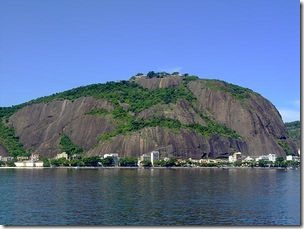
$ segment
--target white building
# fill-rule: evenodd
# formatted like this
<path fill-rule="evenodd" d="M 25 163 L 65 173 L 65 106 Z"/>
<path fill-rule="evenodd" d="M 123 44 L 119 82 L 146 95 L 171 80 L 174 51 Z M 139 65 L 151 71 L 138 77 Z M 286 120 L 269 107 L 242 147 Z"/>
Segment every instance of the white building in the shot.
<path fill-rule="evenodd" d="M 286 161 L 293 161 L 294 160 L 294 156 L 290 155 L 287 155 L 286 157 Z"/>
<path fill-rule="evenodd" d="M 28 157 L 24 156 L 18 156 L 17 159 L 19 161 L 28 160 Z"/>
<path fill-rule="evenodd" d="M 25 162 L 23 161 L 18 161 L 20 162 L 16 162 L 14 163 L 16 167 L 25 167 Z"/>
<path fill-rule="evenodd" d="M 141 166 L 141 162 L 147 160 L 149 160 L 150 162 L 151 158 L 148 154 L 142 154 L 138 159 L 138 166 L 140 167 Z"/>
<path fill-rule="evenodd" d="M 140 161 L 149 160 L 151 160 L 151 157 L 147 154 L 142 154 L 140 157 Z"/>
<path fill-rule="evenodd" d="M 154 166 L 154 162 L 155 160 L 159 160 L 160 156 L 159 158 L 159 151 L 152 151 L 151 154 L 151 162 L 152 166 Z"/>
<path fill-rule="evenodd" d="M 241 152 L 238 152 L 234 153 L 235 154 L 229 156 L 228 160 L 230 161 L 228 162 L 232 162 L 241 161 Z"/>
<path fill-rule="evenodd" d="M 250 161 L 253 161 L 254 159 L 249 156 L 248 156 L 243 160 L 248 162 Z"/>
<path fill-rule="evenodd" d="M 30 156 L 30 160 L 34 161 L 38 161 L 39 159 L 39 154 L 34 154 L 34 153 Z"/>
<path fill-rule="evenodd" d="M 11 161 L 15 158 L 8 156 L 10 157 L 2 157 L 1 160 L 5 162 L 10 161 Z"/>
<path fill-rule="evenodd" d="M 256 161 L 265 160 L 269 160 L 268 156 L 266 155 L 262 155 L 260 156 L 255 159 Z"/>
<path fill-rule="evenodd" d="M 104 153 L 103 158 L 112 157 L 118 157 L 118 154 L 105 154 Z"/>
<path fill-rule="evenodd" d="M 55 159 L 58 159 L 63 158 L 68 159 L 68 154 L 66 152 L 62 152 L 62 153 L 56 155 Z"/>
<path fill-rule="evenodd" d="M 34 165 L 36 167 L 43 167 L 43 161 L 36 161 Z"/>
<path fill-rule="evenodd" d="M 112 157 L 114 162 L 114 165 L 117 166 L 118 166 L 119 160 L 118 154 L 104 154 L 103 158 Z"/>
<path fill-rule="evenodd" d="M 268 161 L 275 162 L 277 158 L 276 154 L 270 154 L 266 155 L 262 155 L 256 158 L 255 160 L 257 161 L 264 160 Z"/>
<path fill-rule="evenodd" d="M 41 161 L 37 161 L 30 160 L 26 161 L 19 161 L 14 163 L 16 167 L 43 167 L 43 162 Z"/>
<path fill-rule="evenodd" d="M 275 162 L 277 157 L 276 156 L 275 154 L 268 154 L 268 160 L 272 162 Z"/>

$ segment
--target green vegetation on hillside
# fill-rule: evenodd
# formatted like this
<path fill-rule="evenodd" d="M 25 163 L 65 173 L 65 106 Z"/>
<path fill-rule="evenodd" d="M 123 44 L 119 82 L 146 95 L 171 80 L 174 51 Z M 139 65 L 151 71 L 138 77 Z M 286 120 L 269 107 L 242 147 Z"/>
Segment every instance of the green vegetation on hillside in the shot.
<path fill-rule="evenodd" d="M 205 80 L 206 84 L 206 86 L 212 89 L 220 90 L 226 92 L 230 94 L 237 99 L 242 100 L 249 98 L 251 93 L 253 93 L 253 91 L 247 88 L 241 87 L 240 86 L 225 82 L 226 81 L 214 80 Z M 223 84 L 225 85 L 222 85 Z"/>
<path fill-rule="evenodd" d="M 161 103 L 173 103 L 182 98 L 192 102 L 195 98 L 183 84 L 177 88 L 163 88 L 152 90 L 147 89 L 142 87 L 134 82 L 124 81 L 119 82 L 108 82 L 104 84 L 95 84 L 83 87 L 79 87 L 74 89 L 44 97 L 31 101 L 28 103 L 46 103 L 55 100 L 66 99 L 70 100 L 74 100 L 81 97 L 87 96 L 91 96 L 97 98 L 102 98 L 106 99 L 111 102 L 116 106 L 119 106 L 120 103 L 126 103 L 130 105 L 129 111 L 134 112 L 139 112 L 156 104 Z"/>
<path fill-rule="evenodd" d="M 217 123 L 209 119 L 208 118 L 207 126 L 203 126 L 199 124 L 192 124 L 188 125 L 182 124 L 177 120 L 163 117 L 154 117 L 149 119 L 139 119 L 131 118 L 128 122 L 118 125 L 116 129 L 110 132 L 105 133 L 99 136 L 99 141 L 106 141 L 113 137 L 118 135 L 123 134 L 123 135 L 128 133 L 137 131 L 146 127 L 155 127 L 159 126 L 163 128 L 167 128 L 176 130 L 185 129 L 193 130 L 198 133 L 204 136 L 221 135 L 221 136 L 230 137 L 236 139 L 241 139 L 241 137 L 236 131 L 232 130 L 225 126 Z"/>
<path fill-rule="evenodd" d="M 287 155 L 291 155 L 292 153 L 292 151 L 289 146 L 287 142 L 282 140 L 279 140 L 277 141 L 278 143 L 284 151 L 286 154 Z"/>
<path fill-rule="evenodd" d="M 18 108 L 18 106 L 14 106 L 16 107 L 0 107 L 0 144 L 4 146 L 4 148 L 8 151 L 9 155 L 14 157 L 21 156 L 28 156 L 31 154 L 30 153 L 26 151 L 22 144 L 19 142 L 19 138 L 15 136 L 14 130 L 7 125 L 8 119 Z"/>
<path fill-rule="evenodd" d="M 70 156 L 74 154 L 79 154 L 83 152 L 83 149 L 72 142 L 68 136 L 66 135 L 61 136 L 61 137 L 59 145 L 60 145 L 60 150 L 61 148 L 62 152 L 65 152 Z"/>
<path fill-rule="evenodd" d="M 188 125 L 183 125 L 177 120 L 170 119 L 163 117 L 156 117 L 146 120 L 136 118 L 136 114 L 146 109 L 158 104 L 166 104 L 175 103 L 179 100 L 185 100 L 193 104 L 196 99 L 186 85 L 191 81 L 198 80 L 197 76 L 186 74 L 182 74 L 183 80 L 181 85 L 177 87 L 167 88 L 160 88 L 152 90 L 144 88 L 135 82 L 131 81 L 109 82 L 102 84 L 94 84 L 76 88 L 66 91 L 43 97 L 15 106 L 7 108 L 0 108 L 0 118 L 2 121 L 0 127 L 0 144 L 4 145 L 9 150 L 10 154 L 19 155 L 27 154 L 20 143 L 18 143 L 18 138 L 15 137 L 12 131 L 4 124 L 13 113 L 24 106 L 36 103 L 47 103 L 56 100 L 64 100 L 62 99 L 74 100 L 78 98 L 91 96 L 98 99 L 105 99 L 111 102 L 115 108 L 111 111 L 100 108 L 94 108 L 85 114 L 87 115 L 106 115 L 113 119 L 116 127 L 113 131 L 102 134 L 98 139 L 104 141 L 121 134 L 125 134 L 136 131 L 146 127 L 154 127 L 159 126 L 176 130 L 185 129 L 193 130 L 204 136 L 210 136 L 216 134 L 237 139 L 241 138 L 239 134 L 223 125 L 202 115 L 208 126 L 203 126 L 198 124 Z M 247 98 L 248 93 L 252 91 L 232 84 L 225 83 L 225 86 L 219 86 L 218 82 L 209 80 L 207 83 L 211 87 L 225 91 L 240 99 Z M 60 146 L 61 150 L 67 152 L 69 155 L 81 153 L 83 150 L 72 142 L 66 135 L 63 135 L 60 141 Z M 177 72 L 171 74 L 163 72 L 158 73 L 152 72 L 147 73 L 147 78 L 160 78 L 173 75 L 181 75 Z M 128 104 L 128 108 L 123 108 L 120 104 Z M 143 74 L 136 74 L 139 76 Z"/>
<path fill-rule="evenodd" d="M 198 80 L 199 78 L 199 77 L 194 75 L 190 75 L 186 77 L 183 79 L 184 84 L 185 83 L 189 83 L 187 82 Z"/>
<path fill-rule="evenodd" d="M 217 135 L 228 137 L 236 139 L 241 139 L 241 136 L 235 131 L 225 126 L 210 120 L 207 122 L 207 126 L 203 126 L 198 124 L 194 124 L 188 125 L 189 128 L 194 130 L 204 136 L 208 136 Z"/>
<path fill-rule="evenodd" d="M 117 126 L 115 130 L 102 134 L 99 138 L 100 141 L 105 141 L 111 138 L 121 134 L 125 135 L 124 134 L 137 131 L 146 127 L 154 127 L 159 126 L 172 129 L 180 129 L 183 125 L 177 120 L 167 118 L 159 117 L 155 117 L 146 120 L 142 119 L 138 119 L 132 118 L 125 122 L 126 123 L 121 123 Z"/>
<path fill-rule="evenodd" d="M 285 123 L 285 125 L 287 129 L 289 137 L 295 142 L 298 148 L 300 148 L 301 140 L 301 125 L 300 121 L 295 121 L 293 122 Z"/>
<path fill-rule="evenodd" d="M 16 157 L 19 156 L 28 156 L 31 154 L 27 152 L 26 151 L 23 146 L 19 141 L 18 137 L 15 136 L 14 130 L 8 127 L 4 124 L 2 120 L 0 120 L 0 144 L 4 146 L 7 150 L 10 156 Z"/>
<path fill-rule="evenodd" d="M 177 88 L 165 88 L 152 90 L 146 89 L 133 82 L 125 81 L 119 82 L 108 82 L 104 84 L 95 84 L 76 88 L 63 92 L 39 98 L 16 106 L 0 108 L 0 143 L 8 150 L 11 155 L 23 155 L 27 153 L 12 132 L 13 131 L 2 122 L 7 122 L 9 117 L 15 112 L 25 106 L 36 103 L 47 103 L 56 100 L 68 99 L 69 100 L 74 100 L 81 97 L 90 96 L 97 98 L 104 98 L 111 102 L 115 108 L 112 113 L 115 119 L 121 119 L 119 122 L 120 126 L 117 133 L 127 132 L 122 129 L 128 129 L 129 123 L 132 119 L 128 112 L 133 112 L 137 113 L 159 103 L 174 103 L 179 99 L 185 99 L 189 101 L 195 100 L 194 96 L 193 96 L 184 84 Z M 103 115 L 109 112 L 105 110 L 95 108 L 86 114 L 95 115 Z M 126 103 L 130 105 L 129 110 L 124 110 L 119 104 L 121 103 Z"/>

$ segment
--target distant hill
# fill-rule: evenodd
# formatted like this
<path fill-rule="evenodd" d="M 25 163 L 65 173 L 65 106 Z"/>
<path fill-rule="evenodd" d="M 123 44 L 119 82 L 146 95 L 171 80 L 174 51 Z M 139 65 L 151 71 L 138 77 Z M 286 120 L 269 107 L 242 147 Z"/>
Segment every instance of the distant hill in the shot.
<path fill-rule="evenodd" d="M 287 129 L 289 137 L 295 142 L 298 148 L 300 148 L 301 136 L 300 130 L 301 124 L 300 126 L 300 121 L 295 121 L 293 122 L 285 123 L 285 125 Z"/>
<path fill-rule="evenodd" d="M 76 88 L 63 92 L 40 98 L 12 107 L 0 108 L 0 143 L 2 154 L 6 152 L 14 156 L 28 154 L 32 152 L 38 153 L 42 156 L 52 157 L 67 149 L 87 155 L 101 155 L 109 153 L 117 153 L 121 156 L 138 156 L 158 149 L 162 155 L 179 158 L 227 158 L 232 152 L 241 151 L 243 155 L 257 156 L 270 153 L 274 153 L 280 156 L 296 153 L 297 149 L 295 143 L 289 139 L 286 128 L 279 113 L 272 103 L 252 90 L 219 80 L 201 79 L 199 77 L 187 74 L 156 72 L 150 72 L 146 74 L 138 74 L 127 81 L 111 82 L 103 84 L 94 84 Z"/>

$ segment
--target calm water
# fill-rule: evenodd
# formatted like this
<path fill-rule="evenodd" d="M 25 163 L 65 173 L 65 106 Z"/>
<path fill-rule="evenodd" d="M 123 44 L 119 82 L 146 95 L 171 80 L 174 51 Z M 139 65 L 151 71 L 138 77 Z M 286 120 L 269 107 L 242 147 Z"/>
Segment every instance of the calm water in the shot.
<path fill-rule="evenodd" d="M 5 225 L 300 225 L 300 170 L 252 169 L 221 169 L 215 168 L 185 169 L 67 169 L 0 169 L 0 224 Z"/>

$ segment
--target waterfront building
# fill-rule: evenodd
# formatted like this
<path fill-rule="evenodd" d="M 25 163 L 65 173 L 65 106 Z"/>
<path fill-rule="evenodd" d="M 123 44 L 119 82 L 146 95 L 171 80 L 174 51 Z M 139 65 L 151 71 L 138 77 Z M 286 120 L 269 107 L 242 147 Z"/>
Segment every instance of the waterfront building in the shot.
<path fill-rule="evenodd" d="M 74 159 L 80 159 L 81 157 L 81 155 L 79 154 L 74 154 L 69 158 Z"/>
<path fill-rule="evenodd" d="M 147 154 L 142 154 L 138 159 L 138 166 L 140 167 L 141 166 L 141 162 L 147 160 L 151 161 L 151 157 Z"/>
<path fill-rule="evenodd" d="M 249 161 L 253 161 L 254 159 L 249 156 L 247 156 L 244 160 L 244 161 L 249 162 Z"/>
<path fill-rule="evenodd" d="M 38 161 L 39 159 L 39 154 L 36 154 L 32 153 L 31 157 L 30 155 L 30 160 L 34 161 Z"/>
<path fill-rule="evenodd" d="M 23 161 L 19 161 L 14 163 L 16 167 L 25 167 L 25 162 Z"/>
<path fill-rule="evenodd" d="M 201 159 L 200 158 L 199 163 L 209 163 L 209 159 Z"/>
<path fill-rule="evenodd" d="M 272 162 L 275 162 L 277 157 L 276 158 L 276 154 L 268 154 L 268 160 Z"/>
<path fill-rule="evenodd" d="M 18 161 L 28 160 L 28 157 L 24 156 L 18 156 L 17 158 L 17 162 Z"/>
<path fill-rule="evenodd" d="M 7 157 L 2 157 L 2 161 L 7 162 L 7 161 L 11 161 L 15 158 L 9 156 Z"/>
<path fill-rule="evenodd" d="M 114 162 L 114 165 L 117 166 L 118 166 L 119 162 L 119 158 L 118 154 L 104 154 L 103 158 L 112 157 Z"/>
<path fill-rule="evenodd" d="M 151 162 L 152 166 L 154 166 L 154 162 L 155 160 L 159 160 L 160 156 L 159 155 L 159 151 L 152 151 L 151 154 Z"/>
<path fill-rule="evenodd" d="M 36 161 L 34 165 L 36 167 L 43 167 L 43 161 Z"/>
<path fill-rule="evenodd" d="M 235 154 L 234 152 L 232 156 L 231 154 L 228 158 L 228 161 L 234 163 L 232 162 L 241 161 L 241 152 L 235 152 Z"/>
<path fill-rule="evenodd" d="M 118 157 L 118 154 L 105 154 L 104 153 L 103 158 L 111 157 L 115 158 L 113 157 Z"/>
<path fill-rule="evenodd" d="M 150 156 L 147 154 L 142 154 L 139 159 L 139 161 L 150 160 L 151 160 Z"/>
<path fill-rule="evenodd" d="M 14 163 L 16 167 L 43 167 L 43 163 L 42 161 L 38 161 L 29 160 L 25 161 L 19 161 Z"/>
<path fill-rule="evenodd" d="M 62 152 L 62 153 L 56 155 L 55 159 L 58 159 L 63 158 L 68 159 L 68 154 L 66 152 Z"/>
<path fill-rule="evenodd" d="M 269 160 L 268 156 L 266 155 L 262 155 L 260 156 L 255 159 L 257 162 L 261 160 Z"/>
<path fill-rule="evenodd" d="M 295 161 L 299 162 L 300 161 L 300 157 L 299 156 L 287 155 L 286 157 L 286 161 Z"/>
<path fill-rule="evenodd" d="M 276 154 L 270 154 L 266 155 L 262 155 L 258 157 L 255 159 L 256 161 L 265 160 L 273 162 L 275 162 L 277 158 Z"/>

